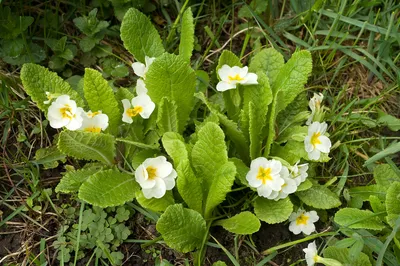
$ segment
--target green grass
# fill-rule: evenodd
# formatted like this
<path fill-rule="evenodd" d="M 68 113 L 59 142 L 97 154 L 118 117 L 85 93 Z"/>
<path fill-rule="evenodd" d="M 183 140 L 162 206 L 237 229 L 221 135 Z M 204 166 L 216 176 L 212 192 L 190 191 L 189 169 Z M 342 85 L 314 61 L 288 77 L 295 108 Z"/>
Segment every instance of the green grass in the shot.
<path fill-rule="evenodd" d="M 339 196 L 350 187 L 373 183 L 372 171 L 375 162 L 385 162 L 396 168 L 399 164 L 398 157 L 400 137 L 376 121 L 381 111 L 399 117 L 400 113 L 400 3 L 394 0 L 358 1 L 343 0 L 289 1 L 258 0 L 266 4 L 266 10 L 242 1 L 211 0 L 207 1 L 168 1 L 168 6 L 155 4 L 156 10 L 147 13 L 157 25 L 169 53 L 175 51 L 178 43 L 176 28 L 184 6 L 191 6 L 195 17 L 197 42 L 192 64 L 198 70 L 209 70 L 214 68 L 222 51 L 228 49 L 239 55 L 245 63 L 251 54 L 263 47 L 274 47 L 288 59 L 295 49 L 306 49 L 312 52 L 314 67 L 306 89 L 312 92 L 323 92 L 326 104 L 330 109 L 325 120 L 329 122 L 334 148 L 331 154 L 332 160 L 319 169 L 321 179 L 334 186 Z M 44 116 L 24 94 L 19 79 L 19 65 L 10 65 L 0 60 L 0 130 L 1 134 L 0 175 L 0 231 L 7 236 L 24 224 L 21 243 L 27 242 L 33 253 L 22 247 L 4 257 L 8 263 L 21 262 L 25 256 L 34 264 L 41 265 L 43 261 L 54 262 L 52 245 L 57 229 L 44 229 L 51 222 L 55 228 L 63 218 L 59 216 L 59 209 L 65 200 L 54 193 L 49 197 L 44 188 L 55 188 L 62 169 L 61 165 L 51 170 L 44 170 L 42 165 L 35 163 L 35 153 L 37 149 L 50 146 L 56 133 L 48 127 Z M 27 41 L 32 41 L 41 47 L 48 57 L 40 63 L 47 66 L 53 53 L 45 43 L 46 39 L 68 36 L 68 43 L 79 47 L 79 41 L 84 37 L 71 21 L 77 16 L 86 15 L 93 8 L 88 1 L 52 1 L 37 5 L 38 1 L 0 1 L 0 6 L 9 6 L 17 16 L 33 16 L 36 21 L 21 35 L 28 58 L 34 58 Z M 251 254 L 254 265 L 264 265 L 272 256 L 263 258 L 261 249 L 255 245 L 251 237 L 236 238 L 230 250 L 216 238 L 208 244 L 227 256 L 232 263 L 239 265 L 245 260 L 241 253 L 245 248 Z M 77 55 L 66 64 L 67 71 L 60 71 L 61 76 L 82 75 L 85 65 L 104 70 L 106 65 L 99 56 L 78 51 Z M 128 62 L 132 60 L 112 28 L 100 43 L 112 46 L 112 51 L 107 50 L 105 54 L 130 67 Z M 112 27 L 121 24 L 111 12 L 113 8 L 109 1 L 97 1 L 100 18 L 111 22 Z M 278 250 L 280 258 L 290 258 L 290 252 L 280 252 L 285 248 L 309 239 L 299 239 L 269 248 L 264 255 Z M 370 239 L 366 246 L 383 245 L 387 248 L 397 230 L 393 229 L 386 241 Z M 133 82 L 130 76 L 121 77 L 111 76 L 112 82 L 128 86 Z M 158 217 L 132 203 L 133 207 L 150 221 Z M 143 238 L 126 242 L 160 243 L 144 233 Z M 230 206 L 237 207 L 237 199 L 229 198 L 223 212 L 230 211 Z M 75 162 L 67 160 L 65 167 L 79 166 Z M 378 258 L 381 262 L 387 254 L 381 251 Z M 77 205 L 75 198 L 70 198 L 71 205 Z M 245 204 L 251 199 L 243 199 L 239 205 Z M 81 224 L 82 208 L 77 220 Z M 363 238 L 369 238 L 366 232 Z M 87 253 L 87 258 L 94 255 Z"/>

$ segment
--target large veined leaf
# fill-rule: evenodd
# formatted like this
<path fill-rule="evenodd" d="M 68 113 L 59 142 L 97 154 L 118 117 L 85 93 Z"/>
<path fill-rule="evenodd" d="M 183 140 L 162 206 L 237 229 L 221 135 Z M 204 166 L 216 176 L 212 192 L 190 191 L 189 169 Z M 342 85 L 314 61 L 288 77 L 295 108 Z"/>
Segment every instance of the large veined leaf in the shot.
<path fill-rule="evenodd" d="M 284 58 L 279 52 L 272 48 L 262 50 L 253 57 L 249 65 L 249 71 L 255 73 L 259 71 L 265 71 L 268 77 L 271 87 L 273 87 L 276 79 L 281 69 L 284 65 Z"/>
<path fill-rule="evenodd" d="M 163 135 L 162 140 L 163 146 L 164 148 L 167 152 L 169 156 L 173 159 L 175 167 L 176 167 L 180 164 L 179 163 L 186 159 L 188 159 L 188 152 L 183 138 L 180 134 L 173 132 L 168 132 Z"/>
<path fill-rule="evenodd" d="M 164 48 L 160 37 L 157 30 L 155 28 L 148 17 L 135 8 L 130 8 L 126 13 L 123 19 L 121 26 L 121 38 L 127 50 L 139 61 L 143 63 L 145 62 L 145 56 L 152 57 L 158 57 L 164 52 Z"/>
<path fill-rule="evenodd" d="M 27 93 L 42 111 L 47 111 L 49 105 L 43 102 L 48 100 L 46 95 L 46 91 L 52 94 L 69 95 L 71 99 L 76 101 L 77 105 L 84 108 L 84 102 L 77 92 L 72 89 L 69 84 L 57 75 L 57 73 L 49 71 L 48 69 L 39 65 L 28 63 L 29 64 L 24 64 L 21 70 L 21 80 L 25 90 Z"/>
<path fill-rule="evenodd" d="M 58 143 L 58 148 L 64 153 L 70 156 L 74 157 L 78 159 L 95 160 L 103 162 L 111 165 L 114 163 L 115 151 L 115 140 L 113 136 L 108 134 L 87 132 L 75 131 L 64 131 L 60 133 Z"/>
<path fill-rule="evenodd" d="M 309 51 L 303 50 L 304 51 L 295 52 L 289 60 L 281 69 L 277 77 L 275 82 L 273 91 L 278 92 L 278 97 L 276 114 L 285 109 L 296 97 L 296 96 L 302 92 L 309 76 L 312 70 L 312 59 L 311 55 Z"/>
<path fill-rule="evenodd" d="M 387 191 L 386 200 L 385 205 L 386 203 L 387 216 L 387 220 L 389 224 L 390 224 L 393 228 L 397 219 L 400 215 L 400 182 L 394 182 Z"/>
<path fill-rule="evenodd" d="M 242 67 L 242 62 L 241 64 L 240 60 L 235 54 L 228 50 L 223 50 L 222 54 L 220 55 L 218 64 L 216 70 L 217 70 L 226 64 L 227 65 L 231 67 L 236 66 Z"/>
<path fill-rule="evenodd" d="M 228 231 L 237 234 L 252 234 L 256 232 L 260 229 L 261 225 L 260 221 L 255 215 L 248 211 L 246 211 L 238 214 L 230 218 L 226 219 L 220 220 L 214 223 L 214 225 L 219 225 L 221 226 Z"/>
<path fill-rule="evenodd" d="M 195 175 L 188 159 L 180 161 L 176 169 L 178 175 L 177 180 L 177 188 L 181 196 L 188 206 L 192 209 L 202 214 L 203 212 L 203 191 L 202 186 L 201 179 L 195 176 Z"/>
<path fill-rule="evenodd" d="M 250 141 L 250 154 L 251 160 L 261 156 L 261 149 L 262 143 L 265 137 L 265 133 L 264 127 L 266 123 L 266 118 L 269 104 L 272 102 L 272 93 L 267 75 L 262 72 L 257 72 L 258 78 L 258 84 L 246 86 L 243 92 L 243 110 L 241 114 L 241 127 L 243 131 L 248 137 Z"/>
<path fill-rule="evenodd" d="M 396 173 L 389 164 L 383 164 L 376 166 L 374 169 L 374 178 L 378 186 L 379 185 L 385 191 L 389 189 L 394 182 L 400 182 L 400 177 L 398 177 Z"/>
<path fill-rule="evenodd" d="M 225 143 L 225 138 L 224 133 L 220 127 L 216 123 L 208 122 L 202 127 L 198 133 L 198 140 L 195 144 L 192 150 L 192 163 L 195 170 L 197 176 L 201 177 L 203 181 L 203 188 L 206 194 L 211 187 L 216 172 L 224 165 L 228 162 L 228 158 L 227 151 Z"/>
<path fill-rule="evenodd" d="M 142 206 L 147 209 L 158 212 L 162 212 L 166 210 L 168 206 L 172 205 L 176 202 L 175 201 L 173 197 L 172 191 L 167 191 L 165 195 L 161 198 L 160 199 L 154 198 L 149 199 L 145 198 L 142 191 L 140 190 L 139 189 L 136 193 L 136 199 L 139 203 Z"/>
<path fill-rule="evenodd" d="M 184 13 L 182 17 L 181 32 L 179 48 L 179 55 L 181 55 L 186 61 L 190 61 L 190 57 L 191 58 L 194 45 L 194 30 L 193 15 L 190 7 Z"/>
<path fill-rule="evenodd" d="M 337 207 L 341 205 L 341 202 L 338 196 L 327 188 L 327 187 L 319 185 L 315 185 L 308 190 L 296 192 L 296 194 L 305 204 L 315 208 L 322 209 L 329 209 Z"/>
<path fill-rule="evenodd" d="M 196 211 L 184 208 L 181 204 L 174 204 L 176 205 L 169 206 L 159 219 L 156 226 L 157 231 L 160 232 L 166 244 L 172 248 L 184 253 L 192 251 L 197 248 L 200 248 L 206 233 L 206 223 L 202 216 Z"/>
<path fill-rule="evenodd" d="M 365 255 L 367 254 L 360 252 L 352 261 L 350 254 L 349 249 L 345 248 L 340 248 L 332 246 L 331 246 L 324 249 L 324 257 L 334 259 L 342 263 L 346 266 L 370 266 L 372 265 L 369 259 L 368 255 Z"/>
<path fill-rule="evenodd" d="M 289 198 L 282 199 L 277 201 L 271 200 L 265 198 L 259 197 L 254 203 L 254 211 L 257 217 L 261 220 L 266 222 L 270 224 L 274 224 L 283 222 L 287 220 L 293 211 L 293 205 Z"/>
<path fill-rule="evenodd" d="M 343 208 L 338 211 L 335 215 L 334 221 L 338 224 L 345 227 L 356 229 L 382 230 L 385 227 L 379 217 L 369 210 L 361 210 L 353 208 Z"/>
<path fill-rule="evenodd" d="M 67 172 L 62 178 L 54 191 L 59 192 L 68 193 L 77 192 L 82 184 L 84 182 L 92 175 L 102 170 L 98 167 L 89 167 L 91 168 L 86 168 Z"/>
<path fill-rule="evenodd" d="M 228 162 L 221 166 L 223 167 L 215 168 L 218 169 L 212 177 L 212 182 L 209 188 L 205 203 L 205 208 L 204 214 L 205 218 L 211 217 L 213 210 L 221 203 L 225 200 L 226 196 L 231 190 L 231 188 L 234 183 L 236 172 L 236 168 L 233 162 Z"/>
<path fill-rule="evenodd" d="M 199 99 L 206 105 L 210 112 L 218 117 L 219 122 L 223 127 L 224 131 L 229 138 L 235 145 L 237 151 L 240 156 L 244 161 L 249 162 L 249 146 L 242 131 L 238 127 L 237 123 L 231 120 L 223 114 L 215 107 L 209 102 L 203 93 L 196 93 L 195 96 Z"/>
<path fill-rule="evenodd" d="M 166 132 L 177 132 L 178 130 L 177 106 L 173 100 L 171 101 L 167 99 L 169 98 L 164 97 L 161 101 L 160 105 L 158 109 L 157 119 L 156 122 L 159 129 L 159 134 L 162 135 Z"/>
<path fill-rule="evenodd" d="M 109 86 L 107 81 L 103 78 L 101 73 L 93 69 L 86 68 L 84 78 L 84 94 L 90 108 L 92 112 L 101 111 L 108 116 L 109 120 L 109 125 L 107 131 L 111 132 L 115 135 L 118 131 L 118 127 L 121 123 L 122 119 L 122 115 L 119 109 L 119 104 L 115 98 L 114 93 L 111 87 Z"/>
<path fill-rule="evenodd" d="M 296 162 L 302 158 L 308 158 L 308 154 L 305 150 L 304 142 L 300 142 L 293 140 L 288 140 L 284 146 L 282 146 L 278 144 L 273 144 L 272 147 L 271 152 L 270 154 L 274 156 L 279 157 L 283 159 L 291 164 L 295 164 Z"/>
<path fill-rule="evenodd" d="M 79 198 L 95 206 L 98 206 L 103 208 L 121 205 L 128 201 L 134 200 L 136 191 L 140 188 L 134 179 L 134 176 L 111 169 L 98 172 L 90 176 L 81 186 L 78 193 Z"/>
<path fill-rule="evenodd" d="M 174 101 L 176 105 L 176 111 L 178 120 L 179 132 L 183 131 L 193 107 L 196 77 L 194 71 L 182 57 L 175 55 L 165 53 L 154 61 L 146 74 L 146 78 L 145 83 L 148 90 L 148 94 L 158 107 L 159 106 L 163 97 L 167 97 L 169 101 Z"/>

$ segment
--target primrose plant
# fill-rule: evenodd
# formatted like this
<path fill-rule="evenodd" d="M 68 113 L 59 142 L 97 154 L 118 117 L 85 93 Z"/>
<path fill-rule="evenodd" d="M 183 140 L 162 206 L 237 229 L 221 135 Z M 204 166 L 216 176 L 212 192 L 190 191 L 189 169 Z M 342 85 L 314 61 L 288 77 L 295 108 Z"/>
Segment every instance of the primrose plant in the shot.
<path fill-rule="evenodd" d="M 134 200 L 143 207 L 159 214 L 156 227 L 166 244 L 181 252 L 194 252 L 195 265 L 203 265 L 205 247 L 211 226 L 221 226 L 234 234 L 252 234 L 259 230 L 262 221 L 272 224 L 290 221 L 289 229 L 294 233 L 310 234 L 316 230 L 314 224 L 319 218 L 315 209 L 322 210 L 338 207 L 341 203 L 338 196 L 327 187 L 320 184 L 313 174 L 316 163 L 328 161 L 331 143 L 327 134 L 327 125 L 323 120 L 325 109 L 322 104 L 323 94 L 317 94 L 308 102 L 304 87 L 313 67 L 310 52 L 297 50 L 285 64 L 283 56 L 272 48 L 262 50 L 252 57 L 248 66 L 243 66 L 239 58 L 229 51 L 222 52 L 215 70 L 216 78 L 211 79 L 205 71 L 192 69 L 190 62 L 194 40 L 193 16 L 189 8 L 183 13 L 180 31 L 179 55 L 166 52 L 158 32 L 144 14 L 133 8 L 127 11 L 122 22 L 121 37 L 127 50 L 134 56 L 133 71 L 139 77 L 135 89 L 118 88 L 115 92 L 98 71 L 86 68 L 83 80 L 83 93 L 74 90 L 55 73 L 35 64 L 25 64 L 20 73 L 25 90 L 46 114 L 51 127 L 63 129 L 55 138 L 59 152 L 83 161 L 84 167 L 65 172 L 56 190 L 65 193 L 77 193 L 80 199 L 100 208 L 118 206 Z M 222 210 L 221 204 L 236 187 L 244 191 L 249 203 L 242 206 L 242 212 L 232 215 Z"/>

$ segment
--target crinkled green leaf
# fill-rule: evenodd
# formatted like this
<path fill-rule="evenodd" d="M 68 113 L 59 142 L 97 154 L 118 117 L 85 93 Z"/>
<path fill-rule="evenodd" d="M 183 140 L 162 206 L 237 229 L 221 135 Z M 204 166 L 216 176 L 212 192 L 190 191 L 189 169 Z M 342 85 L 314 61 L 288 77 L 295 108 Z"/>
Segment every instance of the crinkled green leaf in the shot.
<path fill-rule="evenodd" d="M 303 142 L 308 133 L 308 128 L 307 126 L 303 126 L 295 125 L 297 126 L 292 126 L 287 128 L 281 133 L 279 135 L 276 141 L 278 143 L 283 143 L 288 141 L 289 140 L 293 140 L 298 142 L 302 142 L 302 143 L 304 147 L 304 142 Z"/>
<path fill-rule="evenodd" d="M 161 100 L 160 105 L 158 109 L 157 119 L 156 122 L 159 129 L 159 134 L 162 135 L 166 132 L 178 132 L 178 122 L 177 107 L 174 100 L 170 100 L 169 101 L 167 97 L 163 97 Z"/>
<path fill-rule="evenodd" d="M 57 192 L 69 193 L 78 192 L 79 189 L 82 184 L 83 183 L 92 175 L 102 170 L 98 167 L 89 167 L 91 168 L 86 168 L 67 172 L 61 179 L 55 190 Z"/>
<path fill-rule="evenodd" d="M 213 173 L 211 186 L 209 187 L 204 209 L 204 216 L 207 218 L 211 216 L 213 210 L 221 203 L 225 200 L 226 196 L 231 190 L 231 188 L 234 183 L 236 172 L 236 168 L 233 162 L 228 162 L 223 165 L 215 169 L 215 175 Z"/>
<path fill-rule="evenodd" d="M 277 115 L 276 122 L 279 134 L 280 135 L 282 131 L 287 129 L 290 126 L 302 125 L 309 118 L 310 114 L 308 105 L 309 101 L 307 97 L 307 93 L 303 92 L 298 95 L 293 102 L 289 104 L 286 108 Z"/>
<path fill-rule="evenodd" d="M 188 159 L 183 159 L 185 160 L 181 160 L 176 169 L 178 175 L 177 180 L 177 186 L 179 193 L 188 206 L 192 209 L 200 213 L 203 213 L 203 191 L 202 186 L 201 179 L 195 176 L 195 175 Z"/>
<path fill-rule="evenodd" d="M 293 205 L 289 198 L 282 199 L 277 201 L 271 200 L 265 198 L 259 197 L 254 203 L 254 211 L 257 217 L 261 220 L 266 222 L 270 224 L 274 224 L 283 222 L 287 220 L 293 211 Z"/>
<path fill-rule="evenodd" d="M 225 262 L 222 261 L 218 261 L 214 263 L 213 262 L 212 266 L 227 266 Z"/>
<path fill-rule="evenodd" d="M 280 144 L 275 144 L 272 146 L 271 155 L 282 158 L 283 159 L 292 165 L 302 158 L 308 158 L 308 154 L 305 150 L 304 142 L 300 142 L 292 140 L 289 140 L 284 146 L 278 145 Z"/>
<path fill-rule="evenodd" d="M 240 60 L 235 54 L 228 50 L 223 50 L 223 51 L 219 58 L 218 64 L 216 70 L 217 72 L 223 65 L 227 65 L 231 67 L 236 66 L 242 67 L 242 62 L 241 64 Z"/>
<path fill-rule="evenodd" d="M 203 102 L 207 106 L 211 113 L 216 115 L 221 125 L 223 126 L 225 134 L 229 137 L 235 145 L 237 151 L 241 158 L 246 161 L 249 161 L 249 146 L 242 131 L 238 127 L 237 123 L 231 120 L 223 114 L 214 106 L 209 102 L 203 93 L 196 93 L 195 96 Z"/>
<path fill-rule="evenodd" d="M 332 246 L 331 246 L 324 249 L 323 253 L 325 258 L 331 258 L 341 262 L 342 263 L 346 266 L 370 266 L 372 265 L 370 261 L 368 256 L 364 253 L 359 253 L 357 257 L 353 260 L 351 258 L 349 253 L 349 249 L 345 248 L 340 248 Z"/>
<path fill-rule="evenodd" d="M 37 105 L 42 111 L 47 111 L 49 105 L 43 103 L 48 100 L 45 92 L 49 92 L 53 94 L 62 94 L 69 95 L 72 100 L 75 100 L 78 106 L 83 107 L 84 103 L 82 99 L 78 94 L 78 93 L 71 88 L 70 85 L 57 75 L 57 73 L 49 71 L 48 69 L 39 65 L 28 63 L 29 64 L 24 64 L 21 70 L 21 78 L 24 88 L 27 93 Z"/>
<path fill-rule="evenodd" d="M 393 228 L 397 219 L 400 215 L 400 182 L 393 182 L 387 191 L 386 200 L 385 205 L 386 203 L 387 217 L 387 221 Z"/>
<path fill-rule="evenodd" d="M 203 188 L 206 196 L 212 185 L 214 177 L 216 172 L 224 165 L 228 162 L 227 149 L 226 149 L 224 132 L 222 130 L 216 123 L 208 122 L 202 127 L 198 133 L 198 140 L 195 144 L 192 150 L 192 163 L 194 168 L 196 172 L 196 176 L 202 177 L 203 183 Z"/>
<path fill-rule="evenodd" d="M 103 162 L 110 165 L 114 163 L 115 151 L 115 140 L 113 136 L 107 134 L 77 131 L 64 131 L 60 133 L 58 143 L 57 145 L 61 152 L 78 159 L 95 160 Z"/>
<path fill-rule="evenodd" d="M 381 188 L 385 190 L 385 191 L 389 189 L 391 185 L 395 182 L 400 182 L 400 178 L 392 168 L 389 164 L 382 164 L 375 167 L 373 172 L 375 181 Z"/>
<path fill-rule="evenodd" d="M 253 57 L 250 63 L 249 67 L 249 71 L 255 73 L 259 71 L 263 71 L 267 74 L 271 88 L 275 85 L 275 81 L 278 76 L 278 74 L 284 65 L 284 58 L 279 52 L 272 48 L 262 50 Z"/>
<path fill-rule="evenodd" d="M 167 191 L 165 195 L 161 198 L 160 199 L 154 198 L 149 199 L 145 198 L 141 190 L 136 191 L 136 199 L 139 203 L 139 204 L 145 208 L 158 212 L 162 212 L 166 210 L 168 206 L 175 204 L 175 201 L 173 196 L 172 191 Z"/>
<path fill-rule="evenodd" d="M 196 211 L 184 208 L 181 204 L 174 204 L 176 205 L 169 206 L 159 219 L 156 226 L 157 229 L 161 234 L 167 245 L 172 248 L 184 253 L 189 252 L 201 247 L 204 238 L 206 233 L 206 223 L 202 216 Z"/>
<path fill-rule="evenodd" d="M 189 117 L 190 113 L 193 108 L 196 76 L 194 71 L 182 57 L 175 55 L 165 53 L 154 61 L 146 74 L 146 78 L 145 83 L 148 90 L 148 94 L 158 107 L 160 106 L 162 98 L 166 97 L 170 101 L 174 101 L 176 105 L 176 110 L 178 121 L 178 133 L 183 131 Z"/>
<path fill-rule="evenodd" d="M 242 184 L 251 188 L 249 185 L 247 179 L 246 181 L 246 176 L 250 169 L 249 168 L 243 161 L 237 158 L 229 158 L 229 161 L 233 162 L 235 164 L 236 170 L 236 177 L 239 181 Z M 251 189 L 255 190 L 254 188 Z"/>
<path fill-rule="evenodd" d="M 353 208 L 343 208 L 336 212 L 334 220 L 336 223 L 342 226 L 355 229 L 381 230 L 385 227 L 379 217 L 369 210 L 361 210 Z"/>
<path fill-rule="evenodd" d="M 153 25 L 148 17 L 135 8 L 130 8 L 126 13 L 123 19 L 121 26 L 121 38 L 127 50 L 139 61 L 143 63 L 145 62 L 145 56 L 152 57 L 157 57 L 164 53 L 164 48 L 160 37 L 158 32 Z"/>
<path fill-rule="evenodd" d="M 297 188 L 298 193 L 299 191 L 303 191 L 308 189 L 312 187 L 313 184 L 312 183 L 309 179 L 306 179 L 305 181 L 300 184 Z"/>
<path fill-rule="evenodd" d="M 319 209 L 329 209 L 337 207 L 341 205 L 341 202 L 338 196 L 326 187 L 324 186 L 319 185 L 315 185 L 308 190 L 296 192 L 296 194 L 306 205 Z"/>
<path fill-rule="evenodd" d="M 186 61 L 190 61 L 190 57 L 191 58 L 194 45 L 194 30 L 193 15 L 190 7 L 184 13 L 182 17 L 181 32 L 179 48 L 179 55 L 181 55 Z"/>
<path fill-rule="evenodd" d="M 167 152 L 169 156 L 173 159 L 174 163 L 175 166 L 179 165 L 179 163 L 186 159 L 188 159 L 188 152 L 186 148 L 186 145 L 183 138 L 180 134 L 173 132 L 168 132 L 163 135 L 162 139 L 162 143 L 164 148 Z"/>
<path fill-rule="evenodd" d="M 238 214 L 230 218 L 226 219 L 220 220 L 214 223 L 214 225 L 220 225 L 226 230 L 235 234 L 239 234 L 243 235 L 248 234 L 252 234 L 256 232 L 260 229 L 261 225 L 260 220 L 252 213 L 248 211 L 246 211 Z"/>
<path fill-rule="evenodd" d="M 122 119 L 122 114 L 119 108 L 119 104 L 115 98 L 112 88 L 108 85 L 107 81 L 103 78 L 101 73 L 93 69 L 85 68 L 84 85 L 84 93 L 90 109 L 93 112 L 101 111 L 108 116 L 109 120 L 109 125 L 107 131 L 111 132 L 115 135 L 118 131 L 118 127 L 121 123 Z"/>
<path fill-rule="evenodd" d="M 128 201 L 135 199 L 135 192 L 139 190 L 139 186 L 134 179 L 134 176 L 114 170 L 104 170 L 96 173 L 90 176 L 81 186 L 78 193 L 79 198 L 95 206 L 98 206 L 103 208 L 121 205 Z"/>
<path fill-rule="evenodd" d="M 303 50 L 294 53 L 287 63 L 282 67 L 276 78 L 276 82 L 274 85 L 273 91 L 278 91 L 278 99 L 276 109 L 276 114 L 285 109 L 296 97 L 296 96 L 302 92 L 309 76 L 312 70 L 312 59 L 311 55 L 309 51 Z"/>

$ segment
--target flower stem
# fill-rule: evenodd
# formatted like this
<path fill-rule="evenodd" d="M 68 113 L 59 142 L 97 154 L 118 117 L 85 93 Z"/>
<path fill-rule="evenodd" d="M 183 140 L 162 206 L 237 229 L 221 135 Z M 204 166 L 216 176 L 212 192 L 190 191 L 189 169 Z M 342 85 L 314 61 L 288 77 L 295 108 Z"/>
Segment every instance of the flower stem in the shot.
<path fill-rule="evenodd" d="M 319 237 L 336 235 L 338 233 L 336 232 L 321 232 L 323 233 L 319 233 L 312 235 L 306 237 L 298 240 L 293 241 L 280 245 L 273 247 L 262 252 L 263 255 L 267 255 L 272 253 L 280 249 L 292 246 L 300 243 L 309 241 Z"/>

